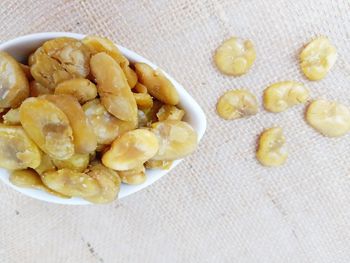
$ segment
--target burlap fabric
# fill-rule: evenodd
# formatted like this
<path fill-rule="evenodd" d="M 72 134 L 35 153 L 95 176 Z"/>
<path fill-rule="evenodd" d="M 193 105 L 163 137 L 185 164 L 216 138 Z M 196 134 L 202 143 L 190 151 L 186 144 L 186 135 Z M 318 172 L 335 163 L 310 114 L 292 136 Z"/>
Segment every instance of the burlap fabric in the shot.
<path fill-rule="evenodd" d="M 189 157 L 171 173 L 147 189 L 115 203 L 103 206 L 64 206 L 49 204 L 28 198 L 1 184 L 0 191 L 0 263 L 20 262 L 40 263 L 189 262 L 235 262 L 292 263 L 317 262 L 348 263 L 350 258 L 350 136 L 337 139 L 325 138 L 313 131 L 303 120 L 304 107 L 296 107 L 280 114 L 266 113 L 262 108 L 257 116 L 248 119 L 228 122 L 219 119 L 215 113 L 215 106 L 218 96 L 228 89 L 246 87 L 260 98 L 266 85 L 275 81 L 291 79 L 304 82 L 311 89 L 313 98 L 322 97 L 336 99 L 350 106 L 350 15 L 350 3 L 346 0 L 238 0 L 204 1 L 186 0 L 131 1 L 92 0 L 70 1 L 27 0 L 19 1 L 2 0 L 0 4 L 0 42 L 25 34 L 46 31 L 68 31 L 106 36 L 148 58 L 167 71 L 185 86 L 206 112 L 208 121 L 207 132 L 196 153 Z M 257 60 L 250 73 L 240 78 L 224 77 L 213 66 L 212 55 L 219 42 L 232 35 L 252 39 L 257 49 Z M 311 38 L 318 35 L 327 35 L 338 48 L 340 58 L 327 78 L 318 82 L 309 82 L 302 76 L 297 63 L 297 55 L 301 47 Z M 289 147 L 289 160 L 282 168 L 269 169 L 261 167 L 254 158 L 257 136 L 263 129 L 277 124 L 284 128 Z"/>

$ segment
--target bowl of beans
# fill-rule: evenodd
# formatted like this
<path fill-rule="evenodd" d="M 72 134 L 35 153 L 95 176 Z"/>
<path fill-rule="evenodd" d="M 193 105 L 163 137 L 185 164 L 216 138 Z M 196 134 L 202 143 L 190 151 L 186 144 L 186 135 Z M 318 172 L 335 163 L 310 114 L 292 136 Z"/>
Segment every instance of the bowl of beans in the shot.
<path fill-rule="evenodd" d="M 171 76 L 143 57 L 103 37 L 63 32 L 49 32 L 23 36 L 4 43 L 0 45 L 0 109 L 1 113 L 0 134 L 0 178 L 5 184 L 30 197 L 49 202 L 64 204 L 105 204 L 137 192 L 158 180 L 178 165 L 182 159 L 194 152 L 206 129 L 206 120 L 204 112 L 191 95 Z"/>

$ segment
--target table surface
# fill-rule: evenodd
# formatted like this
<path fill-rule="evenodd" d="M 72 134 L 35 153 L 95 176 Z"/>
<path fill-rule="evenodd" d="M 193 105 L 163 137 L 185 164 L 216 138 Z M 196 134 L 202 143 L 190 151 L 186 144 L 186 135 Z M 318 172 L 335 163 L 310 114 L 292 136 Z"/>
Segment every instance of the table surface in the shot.
<path fill-rule="evenodd" d="M 350 15 L 350 2 L 345 0 L 263 0 L 202 0 L 153 1 L 121 0 L 117 1 L 69 0 L 62 1 L 26 0 L 21 1 L 3 0 L 0 7 L 0 42 L 33 32 L 66 31 L 106 36 L 153 61 L 181 82 L 204 109 L 208 122 L 207 132 L 196 153 L 189 157 L 167 176 L 143 191 L 109 205 L 93 206 L 66 206 L 49 204 L 28 198 L 1 184 L 0 189 L 0 262 L 58 263 L 161 262 L 256 262 L 270 263 L 291 262 L 301 263 L 308 262 L 349 262 L 350 252 L 350 135 L 335 139 L 325 138 L 313 131 L 303 120 L 304 106 L 299 106 L 279 114 L 266 113 L 261 107 L 258 115 L 245 120 L 227 121 L 219 119 L 215 112 L 216 99 L 226 90 L 245 87 L 261 98 L 263 90 L 269 83 L 282 80 L 294 80 L 303 82 L 309 87 L 313 98 L 323 97 L 338 100 L 350 106 Z M 238 78 L 224 76 L 217 71 L 212 62 L 213 52 L 222 40 L 233 35 L 251 39 L 256 45 L 257 59 L 249 74 Z M 317 35 L 327 35 L 338 49 L 339 56 L 335 66 L 325 80 L 317 82 L 307 81 L 299 70 L 297 56 L 302 46 Z M 259 165 L 254 156 L 258 134 L 264 129 L 278 124 L 285 129 L 289 150 L 288 162 L 283 167 L 267 169 Z"/>

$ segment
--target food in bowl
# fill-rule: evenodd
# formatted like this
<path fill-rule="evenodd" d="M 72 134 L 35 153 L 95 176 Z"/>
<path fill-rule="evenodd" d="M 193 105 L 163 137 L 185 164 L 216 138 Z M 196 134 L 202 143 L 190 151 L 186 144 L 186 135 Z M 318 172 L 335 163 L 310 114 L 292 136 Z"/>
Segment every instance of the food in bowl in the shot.
<path fill-rule="evenodd" d="M 94 203 L 108 203 L 117 198 L 121 183 L 139 185 L 147 180 L 145 168 L 167 169 L 174 160 L 182 158 L 192 153 L 197 145 L 197 134 L 193 128 L 183 120 L 185 111 L 179 107 L 179 96 L 173 84 L 160 70 L 156 70 L 144 63 L 130 63 L 110 40 L 94 36 L 88 36 L 81 40 L 67 37 L 62 37 L 47 41 L 35 50 L 28 58 L 28 65 L 22 65 L 6 52 L 0 52 L 1 75 L 0 104 L 2 115 L 0 130 L 1 153 L 0 166 L 13 171 L 9 181 L 20 187 L 30 187 L 56 194 L 64 198 L 79 197 Z"/>

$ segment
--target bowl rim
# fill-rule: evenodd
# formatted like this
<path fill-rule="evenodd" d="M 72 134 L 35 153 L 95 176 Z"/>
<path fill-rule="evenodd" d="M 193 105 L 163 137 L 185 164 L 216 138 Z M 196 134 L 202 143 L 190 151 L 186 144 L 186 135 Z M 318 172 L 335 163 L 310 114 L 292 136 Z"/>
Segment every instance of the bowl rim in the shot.
<path fill-rule="evenodd" d="M 194 98 L 188 93 L 182 85 L 178 83 L 175 79 L 162 69 L 162 71 L 165 75 L 174 85 L 180 96 L 180 104 L 184 104 L 191 109 L 185 113 L 191 112 L 190 116 L 194 122 L 189 124 L 196 130 L 198 137 L 198 143 L 200 142 L 205 132 L 207 124 L 205 113 Z M 35 199 L 51 203 L 69 205 L 87 205 L 91 203 L 83 199 L 76 197 L 65 199 L 48 194 L 40 190 L 25 188 L 21 188 L 14 185 L 9 181 L 9 172 L 5 169 L 0 168 L 0 180 L 17 191 L 25 195 Z M 41 32 L 20 36 L 4 42 L 0 44 L 0 51 L 6 50 L 18 45 L 24 45 L 25 43 L 42 42 L 59 37 L 71 37 L 79 40 L 88 35 L 70 32 Z M 169 170 L 161 170 L 157 169 L 151 170 L 147 170 L 148 177 L 145 183 L 138 185 L 130 185 L 122 184 L 118 199 L 121 199 L 137 192 L 149 186 L 167 174 L 179 164 L 184 159 L 180 159 L 173 162 L 173 164 Z M 149 65 L 154 69 L 159 67 L 139 54 L 120 45 L 115 44 L 119 49 L 123 55 L 133 62 L 143 62 Z"/>

